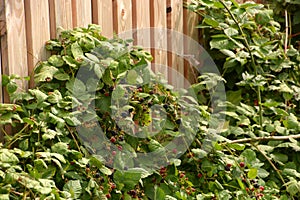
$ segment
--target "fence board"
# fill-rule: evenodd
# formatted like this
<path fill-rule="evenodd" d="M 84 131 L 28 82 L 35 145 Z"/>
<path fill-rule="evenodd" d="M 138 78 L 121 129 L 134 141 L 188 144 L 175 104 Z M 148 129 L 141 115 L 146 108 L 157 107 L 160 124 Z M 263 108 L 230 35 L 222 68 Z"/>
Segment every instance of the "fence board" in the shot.
<path fill-rule="evenodd" d="M 41 60 L 45 60 L 49 57 L 50 53 L 45 50 L 44 46 L 46 41 L 50 39 L 50 26 L 49 9 L 49 5 L 47 0 L 25 0 L 25 7 L 26 11 L 25 13 L 26 15 L 27 43 L 28 73 L 31 75 L 36 64 Z M 34 84 L 33 79 L 32 77 L 30 84 L 31 88 Z"/>
<path fill-rule="evenodd" d="M 50 32 L 51 38 L 57 38 L 58 36 L 57 28 L 60 27 L 61 27 L 64 29 L 71 29 L 73 26 L 72 21 L 73 23 L 72 16 L 72 0 L 49 0 L 50 20 Z"/>
<path fill-rule="evenodd" d="M 161 50 L 166 48 L 167 46 L 167 33 L 164 31 L 156 31 L 151 33 L 151 39 L 152 47 L 151 52 L 154 58 L 152 68 L 154 72 L 158 72 L 162 74 L 165 78 L 168 78 L 167 57 L 167 53 L 168 52 Z M 152 0 L 150 6 L 150 16 L 151 14 L 150 23 L 151 27 L 167 29 L 166 11 L 166 1 L 156 0 Z"/>
<path fill-rule="evenodd" d="M 168 33 L 168 50 L 169 48 L 168 56 L 168 60 L 169 72 L 168 76 L 171 83 L 178 88 L 183 86 L 184 80 L 184 61 L 182 57 L 183 53 L 183 7 L 183 1 L 181 0 L 169 0 L 168 9 L 167 7 L 168 14 L 167 12 L 168 18 L 168 29 L 171 29 L 173 32 L 173 34 Z M 175 32 L 182 33 L 182 34 L 176 34 Z M 176 53 L 179 53 L 180 55 L 176 55 Z"/>
<path fill-rule="evenodd" d="M 184 25 L 184 31 L 183 29 L 184 34 L 193 39 L 196 41 L 199 41 L 199 32 L 197 28 L 194 27 L 199 23 L 199 16 L 195 13 L 192 12 L 185 8 L 183 14 L 184 18 L 186 22 Z M 196 81 L 197 77 L 197 72 L 193 70 L 193 68 L 187 60 L 185 60 L 184 63 L 184 75 L 190 83 L 192 83 Z M 189 52 L 188 50 L 192 47 L 188 46 L 191 45 L 186 41 L 184 41 L 184 54 L 188 54 Z M 188 4 L 192 1 L 190 0 L 185 0 L 183 1 Z"/>
<path fill-rule="evenodd" d="M 73 27 L 87 27 L 87 25 L 92 23 L 92 4 L 91 0 L 72 0 L 72 6 L 73 12 L 72 10 Z"/>
<path fill-rule="evenodd" d="M 136 44 L 140 46 L 150 47 L 151 43 L 150 42 L 150 31 L 146 31 L 150 26 L 150 10 L 149 8 L 150 4 L 150 0 L 134 0 L 132 1 L 133 13 L 133 29 L 135 29 L 134 36 L 133 34 L 134 41 L 135 39 L 134 44 Z"/>
<path fill-rule="evenodd" d="M 94 24 L 98 24 L 101 26 L 103 35 L 109 38 L 113 37 L 113 5 L 111 0 L 94 0 L 92 1 L 93 15 L 93 19 L 92 19 Z"/>
<path fill-rule="evenodd" d="M 117 34 L 131 30 L 132 30 L 132 7 L 131 0 L 114 0 L 114 18 L 113 23 L 114 21 L 113 27 L 114 25 L 114 30 Z"/>
<path fill-rule="evenodd" d="M 5 22 L 1 28 L 1 56 L 2 62 L 1 62 L 3 74 L 16 74 L 23 77 L 28 75 L 27 66 L 27 58 L 26 54 L 27 48 L 26 44 L 25 23 L 25 16 L 24 5 L 22 0 L 8 1 L 10 0 L 4 0 L 0 2 L 2 3 L 1 7 L 5 6 L 5 8 L 1 9 L 1 15 L 4 15 L 0 18 L 5 20 Z M 4 91 L 4 101 L 9 103 L 9 98 Z M 27 88 L 28 85 L 20 83 L 20 87 Z"/>

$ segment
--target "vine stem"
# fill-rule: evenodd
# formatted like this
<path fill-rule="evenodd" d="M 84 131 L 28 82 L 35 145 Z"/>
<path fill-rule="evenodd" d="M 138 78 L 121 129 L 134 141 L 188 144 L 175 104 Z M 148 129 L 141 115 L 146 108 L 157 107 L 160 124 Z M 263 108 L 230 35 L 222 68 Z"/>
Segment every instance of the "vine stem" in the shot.
<path fill-rule="evenodd" d="M 255 145 L 253 145 L 264 157 L 269 163 L 276 172 L 283 184 L 284 185 L 287 187 L 286 183 L 282 175 L 281 176 L 281 171 L 278 169 L 277 168 L 269 157 Z M 290 197 L 294 200 L 294 197 L 292 196 Z"/>
<path fill-rule="evenodd" d="M 231 142 L 225 142 L 230 144 L 237 143 L 251 143 L 259 141 L 269 141 L 273 140 L 277 141 L 284 140 L 294 139 L 298 139 L 300 138 L 300 134 L 296 135 L 282 136 L 278 136 L 262 137 L 246 138 L 235 140 L 229 141 Z"/>
<path fill-rule="evenodd" d="M 288 20 L 288 13 L 286 9 L 285 11 L 285 36 L 284 51 L 285 57 L 286 57 L 288 42 L 289 31 L 288 33 L 289 30 L 289 26 L 288 28 L 289 25 Z"/>
<path fill-rule="evenodd" d="M 247 50 L 251 58 L 251 65 L 254 71 L 255 76 L 259 75 L 258 74 L 258 72 L 254 57 L 251 51 L 251 49 L 248 41 L 243 30 L 235 16 L 233 14 L 228 7 L 223 1 L 224 0 L 219 0 L 219 1 L 225 8 L 237 26 L 245 44 Z M 258 103 L 259 109 L 259 123 L 261 131 L 262 129 L 262 120 L 263 116 L 262 111 L 262 104 L 261 91 L 260 86 L 257 86 Z"/>
<path fill-rule="evenodd" d="M 82 152 L 78 143 L 73 133 L 73 132 L 69 126 L 66 126 L 72 137 L 78 149 L 78 151 L 82 153 Z"/>

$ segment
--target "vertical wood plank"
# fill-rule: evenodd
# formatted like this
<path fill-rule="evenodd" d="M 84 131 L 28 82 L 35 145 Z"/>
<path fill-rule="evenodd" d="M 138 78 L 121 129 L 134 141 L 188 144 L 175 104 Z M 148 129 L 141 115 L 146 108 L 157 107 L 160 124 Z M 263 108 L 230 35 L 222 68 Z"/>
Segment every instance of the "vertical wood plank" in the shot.
<path fill-rule="evenodd" d="M 44 45 L 45 47 L 45 42 L 50 39 L 50 28 L 49 9 L 49 5 L 47 0 L 24 0 L 26 12 L 25 11 L 26 21 L 27 44 L 28 52 L 27 50 L 28 66 L 28 71 L 31 76 L 31 80 L 30 84 L 31 88 L 34 85 L 32 73 L 35 66 L 38 62 L 42 60 L 46 60 L 51 54 L 45 50 Z"/>
<path fill-rule="evenodd" d="M 2 78 L 2 66 L 3 68 L 2 61 L 2 39 L 6 31 L 6 27 L 5 20 L 6 22 L 5 15 L 5 5 L 3 0 L 1 0 L 0 3 L 0 87 L 0 103 L 3 103 L 3 95 Z M 0 136 L 1 138 L 1 134 L 0 132 Z"/>
<path fill-rule="evenodd" d="M 1 23 L 1 57 L 2 73 L 8 75 L 12 74 L 16 74 L 23 77 L 28 75 L 27 66 L 27 59 L 26 54 L 27 48 L 26 44 L 25 21 L 25 12 L 24 5 L 22 0 L 8 1 L 10 0 L 1 0 L 1 21 L 5 23 Z M 9 102 L 9 98 L 5 91 L 4 94 L 4 102 Z M 22 88 L 26 89 L 28 84 L 19 82 L 19 84 Z"/>
<path fill-rule="evenodd" d="M 166 49 L 167 45 L 167 35 L 166 31 L 159 31 L 157 30 L 152 33 L 151 34 L 151 39 L 152 47 L 151 52 L 154 58 L 152 64 L 152 68 L 154 72 L 158 72 L 162 74 L 164 78 L 168 78 L 167 56 L 167 52 L 162 50 L 162 49 Z M 166 0 L 152 0 L 150 6 L 150 10 L 151 16 L 150 21 L 151 27 L 156 28 L 160 28 L 165 29 L 167 28 L 166 11 Z"/>
<path fill-rule="evenodd" d="M 145 47 L 150 47 L 151 43 L 150 38 L 150 31 L 146 31 L 150 26 L 150 0 L 134 0 L 132 1 L 132 5 L 133 11 L 132 9 L 133 19 L 133 24 L 134 34 L 133 36 L 134 40 L 134 44 Z"/>
<path fill-rule="evenodd" d="M 120 33 L 132 30 L 132 7 L 131 0 L 114 0 L 114 18 L 113 23 L 114 21 L 113 27 L 114 25 L 114 31 L 119 34 Z"/>
<path fill-rule="evenodd" d="M 62 27 L 64 29 L 71 29 L 73 26 L 72 21 L 72 0 L 49 0 L 50 20 L 50 34 L 52 39 L 58 37 L 57 29 L 58 27 Z"/>
<path fill-rule="evenodd" d="M 98 24 L 100 25 L 102 29 L 102 33 L 105 37 L 112 38 L 113 36 L 113 4 L 111 0 L 93 0 L 92 3 L 92 10 L 93 14 L 92 17 L 92 21 L 94 24 Z"/>
<path fill-rule="evenodd" d="M 183 15 L 185 20 L 183 33 L 192 39 L 194 39 L 195 41 L 199 41 L 199 33 L 197 28 L 194 27 L 199 23 L 199 16 L 195 13 L 186 9 L 184 9 Z M 194 69 L 193 66 L 192 67 L 186 59 L 184 62 L 184 75 L 187 80 L 191 83 L 192 83 L 196 82 L 198 74 L 197 73 Z M 189 54 L 189 51 L 187 51 L 191 48 L 188 41 L 184 41 L 184 54 Z M 191 3 L 191 0 L 184 0 L 187 4 Z"/>
<path fill-rule="evenodd" d="M 89 23 L 90 25 L 92 22 L 92 5 L 91 0 L 72 0 L 72 6 L 73 12 L 72 10 L 73 27 L 87 27 Z"/>
<path fill-rule="evenodd" d="M 170 65 L 168 77 L 169 76 L 170 83 L 178 88 L 183 87 L 184 79 L 184 61 L 182 57 L 179 56 L 184 54 L 183 53 L 183 41 L 184 37 L 183 30 L 183 1 L 181 0 L 168 0 L 167 15 L 168 29 L 171 29 L 173 34 L 171 34 L 169 30 L 168 35 L 168 65 L 169 67 Z M 180 55 L 176 55 L 177 52 Z"/>

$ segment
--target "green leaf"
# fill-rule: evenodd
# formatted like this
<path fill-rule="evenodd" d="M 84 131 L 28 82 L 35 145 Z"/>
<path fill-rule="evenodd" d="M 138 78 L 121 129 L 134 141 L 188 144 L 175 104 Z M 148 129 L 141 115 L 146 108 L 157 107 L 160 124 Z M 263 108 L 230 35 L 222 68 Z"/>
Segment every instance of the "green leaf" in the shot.
<path fill-rule="evenodd" d="M 0 161 L 4 163 L 18 163 L 19 161 L 18 157 L 14 154 L 12 153 L 7 149 L 1 149 L 0 152 Z"/>
<path fill-rule="evenodd" d="M 52 55 L 48 60 L 49 63 L 56 67 L 60 67 L 63 66 L 64 62 L 64 61 L 60 55 Z"/>
<path fill-rule="evenodd" d="M 60 72 L 54 74 L 54 78 L 61 81 L 65 81 L 70 79 L 70 76 L 68 74 Z"/>
<path fill-rule="evenodd" d="M 236 46 L 235 45 L 231 40 L 228 40 L 228 38 L 214 38 L 216 39 L 213 39 L 210 41 L 210 45 L 211 49 L 232 49 Z"/>
<path fill-rule="evenodd" d="M 114 100 L 118 100 L 122 98 L 123 96 L 124 98 L 125 90 L 121 85 L 117 85 L 115 89 L 112 94 L 112 99 Z"/>
<path fill-rule="evenodd" d="M 271 159 L 272 157 L 274 161 L 281 163 L 286 163 L 288 160 L 288 156 L 286 154 L 278 153 L 273 153 L 269 156 L 271 156 Z"/>
<path fill-rule="evenodd" d="M 74 58 L 77 59 L 82 57 L 83 56 L 83 52 L 79 44 L 77 43 L 79 42 L 76 42 L 72 43 L 71 47 L 71 51 Z"/>
<path fill-rule="evenodd" d="M 203 21 L 203 23 L 204 23 L 213 27 L 214 28 L 219 26 L 219 25 L 218 21 L 214 20 L 215 19 L 205 17 Z"/>
<path fill-rule="evenodd" d="M 117 183 L 124 184 L 124 187 L 128 190 L 133 189 L 137 183 L 138 183 L 142 176 L 142 172 L 133 170 L 131 171 L 116 171 L 114 174 L 114 181 Z"/>
<path fill-rule="evenodd" d="M 258 174 L 258 170 L 256 168 L 252 168 L 248 171 L 247 175 L 249 179 L 255 179 Z"/>
<path fill-rule="evenodd" d="M 34 78 L 35 82 L 37 83 L 42 82 L 46 82 L 46 81 L 48 82 L 52 80 L 55 73 L 59 71 L 57 68 L 44 63 L 41 66 L 41 67 L 38 72 L 35 73 Z"/>
<path fill-rule="evenodd" d="M 243 157 L 244 157 L 247 163 L 251 163 L 255 161 L 256 159 L 256 154 L 253 150 L 249 149 L 247 149 L 243 151 L 241 155 Z"/>
<path fill-rule="evenodd" d="M 82 187 L 79 180 L 70 180 L 64 185 L 63 190 L 69 192 L 71 195 L 72 199 L 78 199 L 81 195 L 82 191 Z"/>
<path fill-rule="evenodd" d="M 18 88 L 17 84 L 13 82 L 9 82 L 6 86 L 6 89 L 9 94 L 13 94 Z"/>
<path fill-rule="evenodd" d="M 62 155 L 66 155 L 66 154 L 68 151 L 68 145 L 66 143 L 62 142 L 59 142 L 57 143 L 52 146 L 51 147 L 52 152 L 61 154 Z"/>
<path fill-rule="evenodd" d="M 245 149 L 245 145 L 243 144 L 234 143 L 230 144 L 229 142 L 228 147 L 229 147 L 234 149 L 240 151 Z"/>
<path fill-rule="evenodd" d="M 77 69 L 78 68 L 77 64 L 78 66 L 78 62 L 76 62 L 76 60 L 70 56 L 68 55 L 66 55 L 62 57 L 63 59 L 66 63 L 67 64 L 71 67 Z"/>
<path fill-rule="evenodd" d="M 228 37 L 234 36 L 239 34 L 239 31 L 235 29 L 230 27 L 230 28 L 225 29 L 224 31 L 225 35 L 230 36 Z"/>
<path fill-rule="evenodd" d="M 256 23 L 260 24 L 261 25 L 265 25 L 269 23 L 271 19 L 268 12 L 263 11 L 261 12 L 260 12 L 255 15 L 255 19 Z"/>
<path fill-rule="evenodd" d="M 236 57 L 235 53 L 229 50 L 225 49 L 220 49 L 221 52 L 225 55 L 229 57 L 234 58 Z"/>
<path fill-rule="evenodd" d="M 3 74 L 2 77 L 2 86 L 6 86 L 10 81 L 10 79 L 8 75 Z"/>
<path fill-rule="evenodd" d="M 165 199 L 165 195 L 164 190 L 159 187 L 158 188 L 156 184 L 154 187 L 154 200 L 160 200 Z"/>

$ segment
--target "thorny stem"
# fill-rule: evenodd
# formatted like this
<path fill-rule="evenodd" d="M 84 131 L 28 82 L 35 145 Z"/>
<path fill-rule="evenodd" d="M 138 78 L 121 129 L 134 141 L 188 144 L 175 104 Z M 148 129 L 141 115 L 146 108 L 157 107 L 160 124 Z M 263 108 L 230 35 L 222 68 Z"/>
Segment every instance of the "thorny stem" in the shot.
<path fill-rule="evenodd" d="M 283 184 L 285 185 L 286 183 L 282 175 L 281 174 L 279 169 L 277 169 L 277 168 L 269 157 L 255 145 L 253 145 L 264 157 L 269 163 L 276 172 Z M 292 195 L 291 197 L 293 199 L 294 199 Z"/>
<path fill-rule="evenodd" d="M 67 128 L 69 131 L 78 149 L 78 151 L 82 153 L 82 152 L 78 143 L 74 135 L 73 136 L 73 131 L 71 130 L 69 126 L 67 126 Z"/>
<path fill-rule="evenodd" d="M 278 136 L 262 137 L 246 138 L 235 140 L 229 142 L 225 142 L 230 144 L 237 143 L 251 143 L 259 141 L 272 141 L 270 140 L 277 141 L 293 139 L 298 139 L 300 138 L 300 134 L 296 135 L 282 136 Z"/>
<path fill-rule="evenodd" d="M 258 75 L 257 66 L 249 44 L 247 39 L 243 30 L 239 24 L 238 20 L 235 17 L 228 7 L 223 1 L 224 0 L 219 0 L 225 8 L 230 15 L 233 20 L 237 26 L 241 35 L 242 36 L 247 50 L 251 58 L 251 65 L 254 71 L 255 76 L 257 76 Z M 262 100 L 261 95 L 261 91 L 260 86 L 257 86 L 258 103 L 259 107 L 259 119 L 260 129 L 262 129 L 262 120 L 263 116 L 262 111 L 262 103 L 261 105 Z"/>

